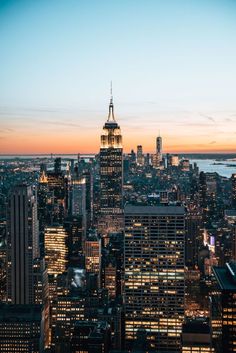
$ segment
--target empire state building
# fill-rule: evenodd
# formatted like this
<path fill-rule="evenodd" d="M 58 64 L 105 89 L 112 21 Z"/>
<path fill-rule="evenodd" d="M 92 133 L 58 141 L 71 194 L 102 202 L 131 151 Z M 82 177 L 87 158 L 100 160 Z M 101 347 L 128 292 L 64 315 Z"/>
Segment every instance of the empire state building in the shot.
<path fill-rule="evenodd" d="M 123 202 L 122 198 L 123 176 L 123 157 L 122 138 L 120 128 L 115 119 L 114 112 L 113 98 L 111 94 L 108 118 L 103 128 L 103 131 L 101 136 L 100 159 L 100 212 L 102 217 L 105 216 L 106 220 L 110 219 L 108 227 L 115 228 L 114 224 L 117 220 L 117 216 L 123 214 Z"/>

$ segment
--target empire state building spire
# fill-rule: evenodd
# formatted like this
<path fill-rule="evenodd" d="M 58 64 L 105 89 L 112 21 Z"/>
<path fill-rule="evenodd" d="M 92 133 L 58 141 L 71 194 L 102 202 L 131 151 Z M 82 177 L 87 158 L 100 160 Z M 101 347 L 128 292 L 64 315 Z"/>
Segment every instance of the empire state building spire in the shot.
<path fill-rule="evenodd" d="M 111 95 L 109 107 L 109 115 L 103 127 L 103 131 L 101 135 L 100 158 L 100 212 L 104 217 L 108 216 L 109 222 L 116 224 L 117 222 L 117 215 L 122 215 L 123 209 L 123 156 L 122 137 L 120 128 L 114 117 L 114 112 L 112 90 L 112 84 L 111 86 Z M 102 218 L 104 222 L 103 216 Z"/>
<path fill-rule="evenodd" d="M 111 121 L 115 122 L 114 111 L 113 99 L 112 86 L 112 80 L 111 82 L 110 92 L 111 98 L 110 96 L 109 112 L 107 121 L 109 122 L 113 122 Z"/>

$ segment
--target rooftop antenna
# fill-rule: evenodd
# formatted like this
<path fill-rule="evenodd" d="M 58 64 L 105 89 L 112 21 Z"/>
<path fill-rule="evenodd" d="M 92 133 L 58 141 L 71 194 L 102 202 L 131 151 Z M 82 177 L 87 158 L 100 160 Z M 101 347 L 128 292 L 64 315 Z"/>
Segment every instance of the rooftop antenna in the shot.
<path fill-rule="evenodd" d="M 110 100 L 109 109 L 108 122 L 110 121 L 114 121 L 115 123 L 114 110 L 113 99 L 113 95 L 112 80 L 110 83 L 110 97 L 111 95 Z"/>
<path fill-rule="evenodd" d="M 111 99 L 113 102 L 113 98 L 112 85 L 112 80 L 110 83 L 110 91 Z"/>

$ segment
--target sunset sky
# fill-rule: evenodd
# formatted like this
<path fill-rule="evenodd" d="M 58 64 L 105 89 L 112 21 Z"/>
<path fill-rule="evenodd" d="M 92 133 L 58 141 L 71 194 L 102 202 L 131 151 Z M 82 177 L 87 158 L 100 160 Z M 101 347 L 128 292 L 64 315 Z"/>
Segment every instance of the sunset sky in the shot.
<path fill-rule="evenodd" d="M 155 147 L 155 137 L 162 133 L 164 152 L 236 152 L 236 1 L 230 0 L 79 0 L 0 0 L 0 154 L 41 153 L 83 153 L 98 152 L 102 127 L 107 117 L 109 100 L 110 81 L 113 80 L 113 91 L 116 117 L 121 127 L 125 152 L 142 143 L 145 152 L 153 152 Z"/>

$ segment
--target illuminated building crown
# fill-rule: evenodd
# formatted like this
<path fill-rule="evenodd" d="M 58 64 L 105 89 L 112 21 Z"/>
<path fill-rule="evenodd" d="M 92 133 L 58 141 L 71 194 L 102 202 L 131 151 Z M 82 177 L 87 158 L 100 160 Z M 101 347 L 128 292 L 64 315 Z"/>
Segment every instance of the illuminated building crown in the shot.
<path fill-rule="evenodd" d="M 114 113 L 114 109 L 112 91 L 112 85 L 111 88 L 111 95 L 109 107 L 109 112 L 107 120 L 103 128 L 103 132 L 101 136 L 101 148 L 122 148 L 122 138 L 120 128 L 115 119 Z"/>

